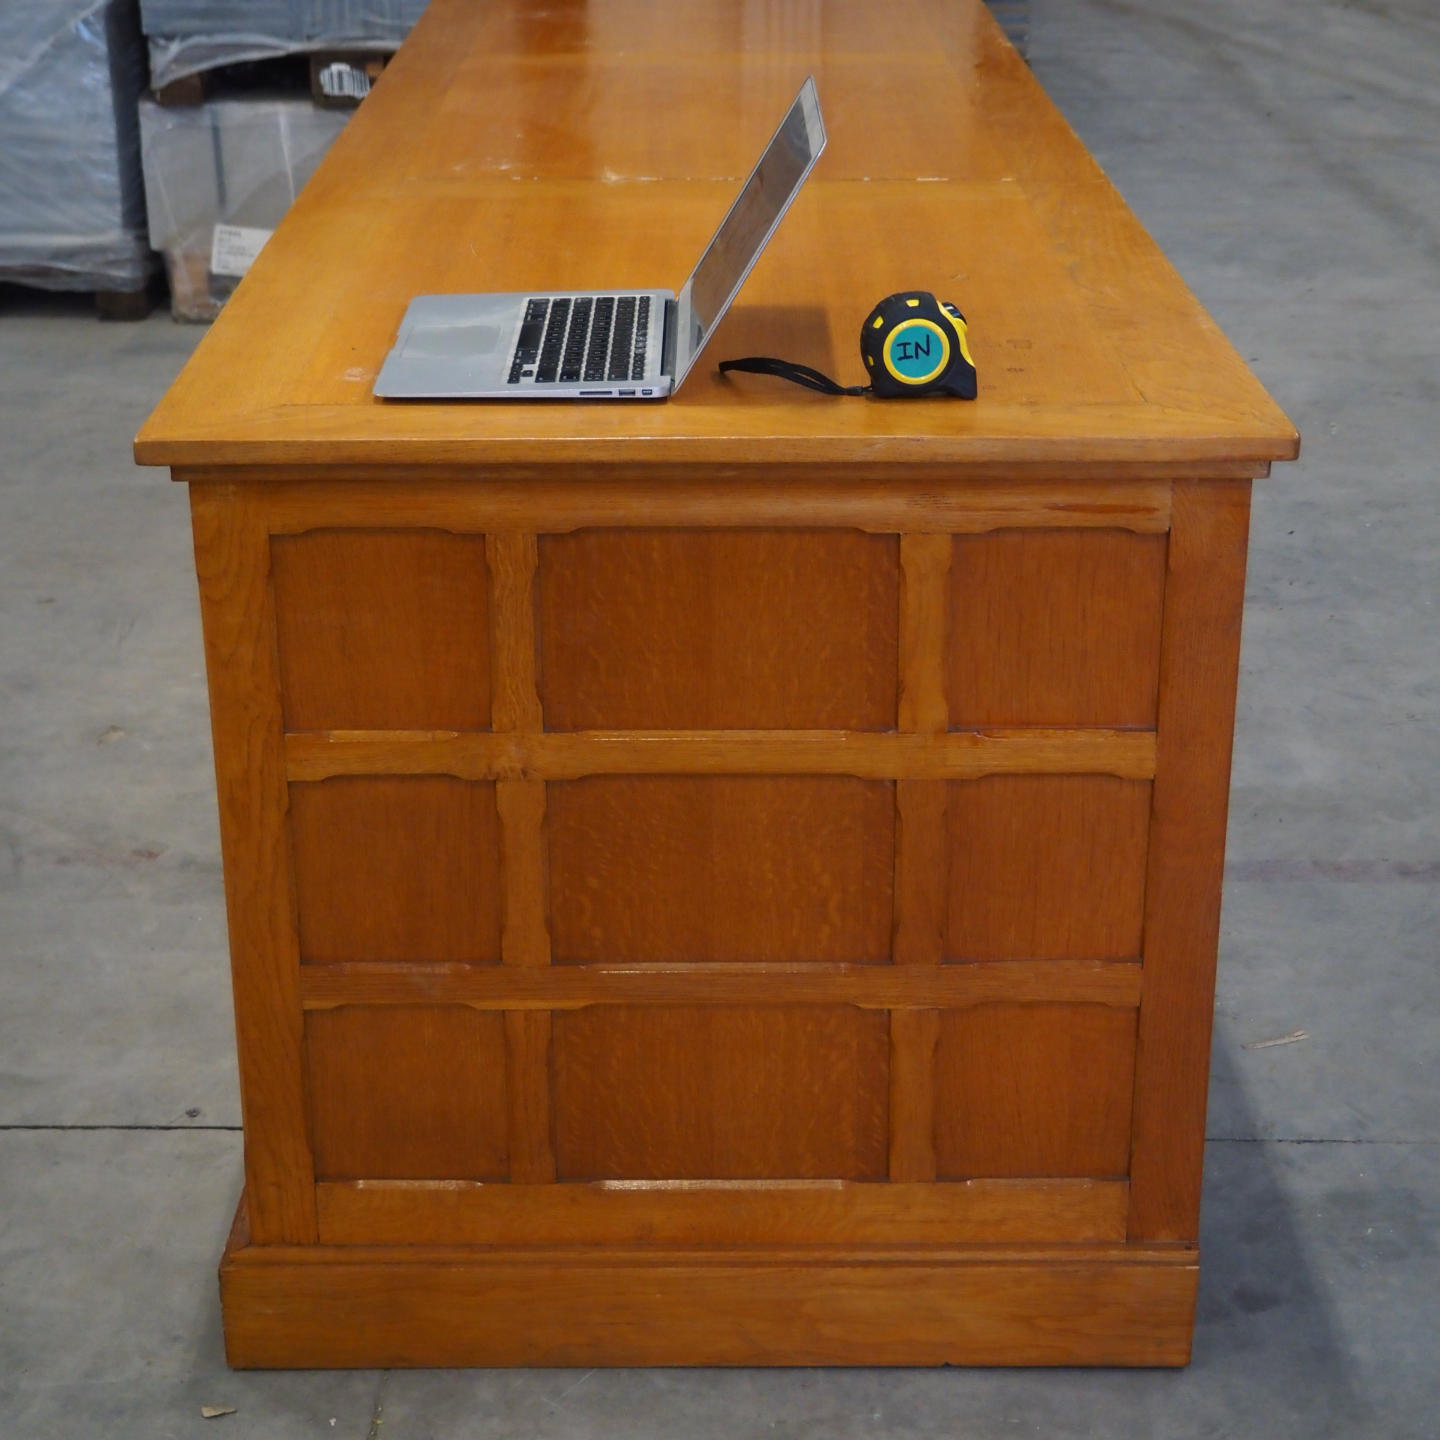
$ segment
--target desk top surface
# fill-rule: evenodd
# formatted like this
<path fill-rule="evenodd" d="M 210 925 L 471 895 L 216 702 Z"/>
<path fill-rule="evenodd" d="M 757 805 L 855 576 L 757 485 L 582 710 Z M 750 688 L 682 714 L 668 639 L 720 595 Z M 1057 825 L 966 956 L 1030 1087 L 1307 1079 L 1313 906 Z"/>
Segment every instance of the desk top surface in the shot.
<path fill-rule="evenodd" d="M 1297 454 L 1296 431 L 1207 316 L 976 0 L 722 0 L 692 7 L 661 0 L 548 0 L 547 4 L 435 0 L 135 441 L 138 461 L 179 467 L 337 465 L 755 464 L 1180 465 L 1263 464 Z M 371 386 L 411 297 L 424 292 L 680 285 L 801 80 L 816 75 L 830 146 L 681 392 L 667 402 L 382 402 Z M 719 377 L 715 363 L 730 355 L 776 353 L 859 383 L 858 324 L 878 297 L 905 288 L 928 288 L 966 311 L 981 399 L 890 402 L 822 397 L 764 377 Z"/>

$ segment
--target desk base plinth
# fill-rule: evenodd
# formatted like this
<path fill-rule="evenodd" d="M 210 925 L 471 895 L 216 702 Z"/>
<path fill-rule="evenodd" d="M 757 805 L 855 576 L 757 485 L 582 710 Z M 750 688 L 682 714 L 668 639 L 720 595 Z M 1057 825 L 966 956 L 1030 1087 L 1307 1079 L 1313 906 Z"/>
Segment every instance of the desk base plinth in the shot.
<path fill-rule="evenodd" d="M 228 1360 L 236 1368 L 770 1365 L 1183 1366 L 1189 1359 L 1198 1276 L 1198 1251 L 1189 1247 L 1130 1246 L 964 1247 L 643 1247 L 261 1246 L 250 1243 L 243 1203 L 219 1270 Z"/>

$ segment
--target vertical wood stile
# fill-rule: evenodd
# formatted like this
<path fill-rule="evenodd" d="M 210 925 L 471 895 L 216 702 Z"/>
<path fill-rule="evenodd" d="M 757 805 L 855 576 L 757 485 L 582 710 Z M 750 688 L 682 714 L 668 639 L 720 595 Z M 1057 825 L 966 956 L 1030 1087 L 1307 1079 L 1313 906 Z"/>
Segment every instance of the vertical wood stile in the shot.
<path fill-rule="evenodd" d="M 192 519 L 209 686 L 245 1134 L 246 1201 L 251 1239 L 257 1244 L 303 1244 L 317 1241 L 313 1156 L 308 1137 L 303 1065 L 304 1030 L 300 993 L 300 955 L 287 832 L 287 794 L 282 707 L 264 489 L 216 483 L 191 486 Z"/>
<path fill-rule="evenodd" d="M 534 534 L 499 533 L 486 536 L 486 555 L 491 577 L 492 677 L 492 728 L 496 731 L 539 731 L 543 726 L 537 679 L 534 589 L 538 565 L 538 537 Z"/>
<path fill-rule="evenodd" d="M 1197 1240 L 1216 958 L 1249 515 L 1249 482 L 1180 482 L 1174 486 L 1161 649 L 1156 772 L 1147 863 L 1142 995 L 1139 1016 L 1132 1130 L 1129 1238 L 1133 1241 L 1193 1242 Z"/>
<path fill-rule="evenodd" d="M 534 534 L 498 533 L 486 537 L 486 553 L 491 579 L 492 677 L 492 729 L 496 732 L 539 733 L 544 726 L 537 682 L 534 590 L 538 563 L 538 537 Z M 502 880 L 502 960 L 506 966 L 538 967 L 550 965 L 545 834 L 546 788 L 540 779 L 507 779 L 496 781 Z M 505 1016 L 507 1067 L 509 1171 L 513 1182 L 546 1183 L 555 1180 L 550 1083 L 551 1015 L 546 1011 L 510 1011 Z"/>
<path fill-rule="evenodd" d="M 941 733 L 949 726 L 949 709 L 945 682 L 948 630 L 948 591 L 952 538 L 947 534 L 917 534 L 901 536 L 898 727 L 902 732 Z M 897 781 L 894 964 L 938 965 L 942 961 L 946 870 L 945 781 Z M 939 1010 L 891 1011 L 890 1024 L 890 1129 L 889 1174 L 891 1181 L 934 1181 L 936 1174 L 934 1127 L 934 1061 L 939 1032 Z"/>
<path fill-rule="evenodd" d="M 898 726 L 902 732 L 943 733 L 949 726 L 949 706 L 946 691 L 946 668 L 948 645 L 949 578 L 953 539 L 950 534 L 917 534 L 901 536 L 900 551 L 901 569 L 899 647 L 900 656 Z"/>

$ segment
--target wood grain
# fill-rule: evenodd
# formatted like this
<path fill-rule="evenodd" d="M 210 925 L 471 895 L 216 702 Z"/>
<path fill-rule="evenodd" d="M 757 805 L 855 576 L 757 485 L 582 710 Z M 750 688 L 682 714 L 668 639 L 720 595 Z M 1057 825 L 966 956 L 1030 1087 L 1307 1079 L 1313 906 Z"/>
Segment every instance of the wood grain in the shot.
<path fill-rule="evenodd" d="M 556 1015 L 553 1024 L 557 1175 L 564 1179 L 719 1179 L 798 1178 L 882 1179 L 886 1172 L 888 1039 L 885 1015 L 842 1007 L 706 1007 L 598 1008 Z"/>
<path fill-rule="evenodd" d="M 505 965 L 534 967 L 549 965 L 551 957 L 549 922 L 549 870 L 546 834 L 546 785 L 541 781 L 501 780 L 495 786 L 499 832 L 502 921 L 501 952 Z"/>
<path fill-rule="evenodd" d="M 454 465 L 199 467 L 176 472 L 188 482 L 263 483 L 270 488 L 269 522 L 274 533 L 296 533 L 322 528 L 439 528 L 457 533 L 524 532 L 568 533 L 598 527 L 845 527 L 875 533 L 978 532 L 1021 527 L 1119 528 L 1161 534 L 1169 528 L 1171 478 L 1249 478 L 1257 467 L 1242 463 L 1103 465 L 1060 457 L 1047 465 L 966 466 L 963 470 L 919 456 L 902 468 L 856 462 L 819 467 L 796 464 L 758 475 L 752 467 L 707 463 L 616 467 L 579 463 L 563 468 L 520 461 L 499 466 Z"/>
<path fill-rule="evenodd" d="M 251 1212 L 228 1249 L 222 1281 L 228 1345 L 236 1363 L 1184 1363 L 1193 1317 L 1205 1075 L 1248 479 L 1298 451 L 1294 434 L 974 0 L 898 0 L 890 7 L 592 0 L 582 8 L 436 0 L 137 439 L 136 454 L 191 483 L 215 729 Z M 796 81 L 817 73 L 833 143 L 682 392 L 665 405 L 400 405 L 376 401 L 371 384 L 411 296 L 429 292 L 648 284 L 685 274 Z M 788 353 L 855 380 L 855 296 L 926 286 L 966 309 L 983 389 L 974 405 L 840 401 L 713 368 L 720 354 Z"/>
<path fill-rule="evenodd" d="M 832 133 L 846 138 L 840 153 L 847 174 L 889 178 L 912 173 L 922 154 L 940 174 L 969 163 L 992 169 L 998 161 L 972 127 L 955 124 L 938 136 L 926 133 L 923 117 L 953 100 L 954 80 L 943 52 L 908 53 L 910 107 L 896 107 L 890 95 L 891 79 L 867 58 L 899 49 L 884 23 L 835 5 L 752 16 L 727 5 L 677 18 L 664 7 L 608 7 L 596 17 L 610 44 L 576 26 L 556 41 L 584 55 L 585 84 L 562 87 L 555 71 L 576 68 L 574 54 L 549 57 L 551 64 L 519 63 L 500 37 L 500 51 L 463 58 L 443 107 L 416 142 L 437 150 L 416 164 L 427 171 L 441 160 L 451 173 L 495 168 L 523 180 L 592 177 L 600 155 L 618 180 L 686 175 L 742 176 L 755 161 L 754 130 L 768 133 L 794 96 L 793 64 L 777 44 L 813 52 Z M 752 48 L 744 85 L 716 85 L 713 106 L 703 125 L 635 123 L 687 82 L 702 85 L 722 78 L 718 60 Z M 718 54 L 697 49 L 697 31 L 714 31 Z M 572 144 L 556 143 L 562 134 L 572 135 Z M 626 20 L 637 28 L 626 36 Z"/>
<path fill-rule="evenodd" d="M 404 57 L 334 148 L 232 300 L 203 348 L 138 438 L 137 455 L 151 463 L 670 463 L 686 460 L 756 464 L 932 461 L 970 463 L 1270 460 L 1294 455 L 1295 433 L 1129 213 L 1075 137 L 970 0 L 906 4 L 879 47 L 831 50 L 833 6 L 755 42 L 737 0 L 719 8 L 730 48 L 701 56 L 651 48 L 657 8 L 595 4 L 593 23 L 527 30 L 518 6 L 480 7 L 440 0 Z M 680 282 L 733 197 L 737 177 L 771 131 L 796 74 L 815 67 L 831 119 L 832 147 L 772 241 L 715 341 L 715 354 L 795 354 L 858 379 L 856 298 L 917 284 L 964 306 L 986 389 L 961 424 L 946 401 L 900 406 L 843 405 L 753 376 L 729 381 L 704 364 L 673 403 L 653 406 L 387 405 L 374 401 L 370 385 L 412 295 L 487 287 L 511 289 Z M 633 113 L 698 116 L 694 96 L 707 96 L 704 125 L 636 126 Z M 901 73 L 913 103 L 879 105 Z M 934 236 L 984 237 L 951 254 Z M 1070 206 L 1052 203 L 1047 187 L 1069 184 Z M 938 130 L 915 117 L 943 112 L 955 122 Z"/>
<path fill-rule="evenodd" d="M 1154 726 L 1165 565 L 1165 538 L 1117 531 L 1009 531 L 981 537 L 955 537 L 951 572 L 949 677 L 952 723 L 958 726 Z"/>
<path fill-rule="evenodd" d="M 309 963 L 375 960 L 454 961 L 498 961 L 501 957 L 501 899 L 495 785 L 429 776 L 346 778 L 290 786 L 290 826 L 302 956 Z"/>
<path fill-rule="evenodd" d="M 949 721 L 945 664 L 948 651 L 948 594 L 952 539 L 945 534 L 908 534 L 901 537 L 901 572 L 898 722 L 902 730 L 933 734 L 946 731 Z M 896 784 L 895 890 L 893 963 L 902 966 L 937 966 L 943 961 L 948 860 L 946 821 L 947 786 L 941 781 L 903 780 Z M 933 1182 L 936 1177 L 935 1128 L 935 1055 L 940 1023 L 940 1010 L 892 1010 L 890 1018 L 889 1133 L 888 1175 L 892 1182 Z"/>
<path fill-rule="evenodd" d="M 965 959 L 1086 958 L 1123 959 L 1140 955 L 1150 797 L 1148 783 L 1102 776 L 999 776 L 950 785 L 947 810 L 950 868 L 947 957 Z"/>
<path fill-rule="evenodd" d="M 955 731 L 943 735 L 815 731 L 579 732 L 543 735 L 430 732 L 321 732 L 288 735 L 284 744 L 289 778 L 314 782 L 340 775 L 442 774 L 470 780 L 539 778 L 566 781 L 593 775 L 667 775 L 692 773 L 742 775 L 808 774 L 920 780 L 966 779 L 999 774 L 1104 774 L 1146 780 L 1154 774 L 1155 736 L 1145 731 L 1023 729 L 1010 731 Z"/>
<path fill-rule="evenodd" d="M 942 1013 L 939 1009 L 893 1009 L 890 1013 L 889 1132 L 888 1175 L 891 1182 L 933 1182 L 937 1178 L 936 1133 L 936 1057 Z"/>
<path fill-rule="evenodd" d="M 898 725 L 901 730 L 926 733 L 944 732 L 950 724 L 945 659 L 949 651 L 949 616 L 947 604 L 952 541 L 944 534 L 908 534 L 900 537 L 901 562 Z"/>
<path fill-rule="evenodd" d="M 363 729 L 486 729 L 490 722 L 491 657 L 483 542 L 475 537 L 424 531 L 335 529 L 273 538 L 271 548 L 285 725 L 288 730 Z"/>
<path fill-rule="evenodd" d="M 492 727 L 495 731 L 538 730 L 543 727 L 537 681 L 537 639 L 534 598 L 537 570 L 537 540 L 535 534 L 487 534 L 484 545 L 491 578 L 493 631 L 491 639 L 495 674 Z"/>
<path fill-rule="evenodd" d="M 302 1243 L 316 1239 L 312 1157 L 305 1124 L 298 940 L 285 820 L 286 794 L 280 688 L 262 492 L 217 485 L 192 487 L 190 496 L 213 734 L 242 1105 L 246 1122 L 245 1169 L 252 1233 L 258 1243 Z"/>
<path fill-rule="evenodd" d="M 507 1124 L 510 1178 L 518 1184 L 547 1184 L 555 1180 L 555 1163 L 551 1082 L 551 1015 L 544 1011 L 508 1011 L 504 1014 L 508 1110 Z M 421 1228 L 411 1233 L 421 1235 L 429 1233 Z"/>
<path fill-rule="evenodd" d="M 931 781 L 904 780 L 896 784 L 895 895 L 893 959 L 897 965 L 938 965 L 944 957 L 949 897 L 949 836 L 947 820 L 947 785 Z"/>
<path fill-rule="evenodd" d="M 457 1366 L 856 1364 L 1184 1365 L 1189 1358 L 1198 1271 L 1194 1250 L 1179 1247 L 1058 1246 L 1050 1249 L 910 1250 L 781 1248 L 698 1257 L 692 1248 L 500 1250 L 417 1246 L 257 1247 L 232 1239 L 221 1268 L 227 1359 L 238 1368 Z"/>
<path fill-rule="evenodd" d="M 544 723 L 539 696 L 535 599 L 539 546 L 533 533 L 490 533 L 485 540 L 491 587 L 492 643 L 495 673 L 492 721 L 495 732 L 538 731 Z M 539 780 L 502 779 L 495 786 L 499 833 L 502 918 L 501 953 L 505 966 L 535 969 L 550 964 L 548 857 L 545 834 L 546 786 Z M 545 1011 L 506 1011 L 504 1019 L 509 1175 L 515 1183 L 548 1184 L 555 1180 L 551 1078 L 551 1015 Z"/>
<path fill-rule="evenodd" d="M 1021 1002 L 1063 1001 L 1135 1007 L 1141 994 L 1141 968 L 1137 961 L 975 961 L 948 966 L 799 963 L 633 964 L 565 965 L 535 969 L 476 965 L 352 963 L 303 967 L 300 993 L 307 1009 L 354 1004 L 396 1005 L 442 1003 L 511 1010 L 573 1010 L 592 1005 L 744 1005 L 761 993 L 772 1004 L 851 1005 L 873 1010 L 948 1008 L 998 1001 Z"/>
<path fill-rule="evenodd" d="M 410 1244 L 420 1235 L 433 1245 L 683 1245 L 702 1235 L 710 1246 L 883 1244 L 924 1245 L 1121 1242 L 1125 1232 L 1129 1188 L 1124 1181 L 1006 1179 L 923 1185 L 854 1183 L 842 1181 L 603 1182 L 550 1185 L 372 1181 L 321 1184 L 316 1190 L 323 1244 L 373 1245 Z"/>
<path fill-rule="evenodd" d="M 1232 739 L 1249 516 L 1249 486 L 1176 487 L 1176 524 L 1170 546 L 1159 708 L 1159 763 L 1154 789 L 1145 915 L 1145 995 L 1141 1006 L 1135 1087 L 1132 1175 L 1136 1178 L 1130 1232 L 1135 1240 L 1187 1241 L 1197 1236 Z"/>
<path fill-rule="evenodd" d="M 553 951 L 557 963 L 608 961 L 749 961 L 886 962 L 890 957 L 894 850 L 894 797 L 889 783 L 845 778 L 711 777 L 596 778 L 550 786 L 548 816 Z"/>
<path fill-rule="evenodd" d="M 306 1072 L 310 1126 L 315 1148 L 315 1173 L 318 1178 L 504 1179 L 508 1173 L 505 1026 L 501 1017 L 456 1007 L 414 1007 L 395 1009 L 352 1007 L 310 1013 L 306 1018 Z"/>
<path fill-rule="evenodd" d="M 540 547 L 539 615 L 545 721 L 549 730 L 726 728 L 884 730 L 895 726 L 898 550 L 896 538 L 843 531 L 592 531 L 543 537 Z"/>
<path fill-rule="evenodd" d="M 1136 1012 L 1109 1007 L 1056 1005 L 994 1005 L 941 1014 L 937 1059 L 936 1144 L 939 1175 L 950 1178 L 977 1176 L 1124 1176 L 1129 1168 L 1131 1096 L 1135 1048 Z"/>

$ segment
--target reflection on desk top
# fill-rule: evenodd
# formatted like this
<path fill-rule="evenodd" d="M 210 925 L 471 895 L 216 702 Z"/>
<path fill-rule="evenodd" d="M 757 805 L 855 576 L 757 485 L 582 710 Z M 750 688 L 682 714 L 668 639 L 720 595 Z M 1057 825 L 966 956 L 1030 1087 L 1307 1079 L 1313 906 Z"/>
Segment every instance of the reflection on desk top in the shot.
<path fill-rule="evenodd" d="M 655 0 L 551 0 L 545 5 L 435 0 L 135 442 L 139 462 L 174 466 L 564 464 L 1137 465 L 1266 467 L 1299 451 L 1294 429 L 1206 315 L 1003 37 L 980 0 L 893 0 L 881 7 L 836 0 L 723 0 L 693 8 Z M 816 74 L 831 145 L 682 392 L 668 402 L 379 402 L 371 387 L 410 298 L 422 292 L 658 286 L 678 289 L 801 79 Z M 902 288 L 928 288 L 967 312 L 981 399 L 879 402 L 818 396 L 760 377 L 719 377 L 714 364 L 730 355 L 775 353 L 859 382 L 858 323 L 878 297 Z"/>

